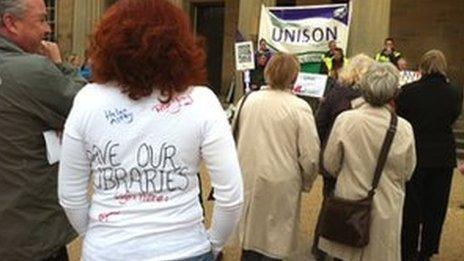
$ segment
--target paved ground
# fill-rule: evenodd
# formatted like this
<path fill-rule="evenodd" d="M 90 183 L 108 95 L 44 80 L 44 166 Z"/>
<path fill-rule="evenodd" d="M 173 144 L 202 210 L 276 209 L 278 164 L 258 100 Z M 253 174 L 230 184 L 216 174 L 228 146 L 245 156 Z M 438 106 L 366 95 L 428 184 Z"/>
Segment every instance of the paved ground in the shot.
<path fill-rule="evenodd" d="M 452 193 L 442 240 L 440 255 L 434 258 L 433 260 L 453 261 L 464 260 L 464 210 L 459 209 L 459 204 L 464 202 L 464 177 L 457 173 L 454 177 Z M 303 206 L 301 218 L 301 227 L 302 231 L 300 243 L 295 254 L 294 260 L 309 260 L 309 248 L 318 212 L 320 207 L 321 197 L 321 181 L 319 178 L 309 194 L 305 194 L 303 200 Z M 239 260 L 239 248 L 232 246 L 225 248 L 225 260 Z M 79 260 L 80 245 L 80 241 L 76 240 L 70 247 L 71 260 L 75 261 Z M 212 202 L 206 203 L 207 219 L 211 216 Z M 203 185 L 208 188 L 203 191 L 205 195 L 209 190 L 209 184 Z M 205 176 L 203 179 L 208 184 L 207 178 Z"/>

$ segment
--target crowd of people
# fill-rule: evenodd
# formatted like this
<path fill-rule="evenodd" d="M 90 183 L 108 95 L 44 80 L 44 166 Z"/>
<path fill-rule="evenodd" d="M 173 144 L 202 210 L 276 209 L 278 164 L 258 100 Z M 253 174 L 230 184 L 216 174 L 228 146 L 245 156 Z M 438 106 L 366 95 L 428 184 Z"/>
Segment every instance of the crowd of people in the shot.
<path fill-rule="evenodd" d="M 420 80 L 399 88 L 399 71 L 406 69 L 406 62 L 391 38 L 386 38 L 384 49 L 373 58 L 361 53 L 348 59 L 334 41 L 329 42 L 329 51 L 322 56 L 321 73 L 328 73 L 330 86 L 315 108 L 292 93 L 301 65 L 293 54 L 271 52 L 261 40 L 256 56 L 257 70 L 252 75 L 252 91 L 242 97 L 230 125 L 217 96 L 206 86 L 206 56 L 203 44 L 192 32 L 188 17 L 182 10 L 165 0 L 120 0 L 108 9 L 94 31 L 89 52 L 83 64 L 78 56 L 71 55 L 63 62 L 57 44 L 41 40 L 51 31 L 46 19 L 47 11 L 43 0 L 0 0 L 0 200 L 0 256 L 2 260 L 68 260 L 66 245 L 79 235 L 83 236 L 82 260 L 172 260 L 205 261 L 217 260 L 230 237 L 234 234 L 242 251 L 241 260 L 287 260 L 297 244 L 302 193 L 310 191 L 319 173 L 323 179 L 322 209 L 316 226 L 312 252 L 317 261 L 329 257 L 335 260 L 428 260 L 439 251 L 441 233 L 447 210 L 453 171 L 456 166 L 456 147 L 452 127 L 461 112 L 462 92 L 450 83 L 445 55 L 437 49 L 426 52 L 419 62 Z M 214 206 L 210 228 L 205 227 L 198 173 L 202 162 L 206 166 L 213 189 Z M 49 164 L 43 131 L 55 130 L 62 144 L 60 164 Z M 368 225 L 360 228 L 344 217 L 361 218 L 342 211 L 348 207 L 366 209 Z M 330 233 L 330 226 L 354 229 Z M 340 211 L 340 215 L 326 216 L 330 208 Z"/>
<path fill-rule="evenodd" d="M 357 55 L 348 60 L 334 40 L 328 43 L 329 50 L 323 54 L 320 73 L 327 74 L 329 78 L 324 96 L 316 103 L 308 101 L 315 112 L 315 120 L 321 147 L 320 169 L 324 183 L 323 193 L 324 201 L 333 194 L 346 199 L 359 199 L 361 194 L 368 193 L 383 136 L 381 131 L 388 129 L 389 112 L 396 112 L 400 116 L 395 140 L 387 161 L 393 163 L 385 168 L 373 205 L 371 238 L 378 239 L 364 248 L 351 248 L 320 236 L 320 224 L 324 221 L 321 211 L 315 233 L 312 252 L 318 260 L 324 260 L 326 254 L 341 260 L 428 260 L 439 251 L 441 233 L 447 211 L 453 171 L 456 166 L 456 146 L 452 128 L 461 112 L 462 102 L 462 92 L 458 87 L 451 85 L 447 72 L 447 60 L 440 50 L 430 50 L 421 59 L 418 70 L 422 77 L 417 81 L 403 86 L 399 86 L 399 72 L 407 69 L 407 63 L 402 53 L 396 50 L 394 38 L 386 38 L 384 48 L 372 58 L 363 54 Z M 259 179 L 268 175 L 258 159 L 251 159 L 246 159 L 254 164 L 254 170 L 249 175 Z M 269 257 L 283 256 L 274 248 L 254 247 Z M 265 135 L 255 135 L 253 143 L 276 141 Z M 256 125 L 264 113 L 254 109 L 257 118 L 250 122 L 254 130 L 260 130 Z M 272 119 L 272 115 L 279 115 L 269 100 L 266 119 Z M 281 133 L 275 126 L 262 124 L 265 128 Z M 266 81 L 261 88 L 272 89 L 272 84 Z M 269 159 L 262 152 L 257 155 L 261 158 Z M 243 175 L 247 178 L 247 170 L 242 167 Z M 259 51 L 265 49 L 261 39 Z M 269 150 L 269 154 L 281 154 L 275 151 Z M 256 186 L 257 182 L 248 182 Z M 272 215 L 272 209 L 266 215 Z M 273 202 L 267 197 L 266 202 Z M 379 108 L 385 109 L 382 114 Z"/>
<path fill-rule="evenodd" d="M 337 80 L 339 72 L 341 71 L 344 66 L 348 65 L 349 61 L 345 56 L 343 49 L 337 46 L 336 40 L 332 40 L 328 42 L 328 51 L 324 53 L 321 57 L 320 69 L 318 73 L 327 75 L 331 78 Z M 256 65 L 254 70 L 251 70 L 251 86 L 250 90 L 259 90 L 261 87 L 266 85 L 264 78 L 264 68 L 272 56 L 272 51 L 267 47 L 267 43 L 265 39 L 260 39 L 258 47 L 255 56 Z M 383 49 L 375 55 L 374 60 L 381 63 L 388 62 L 396 66 L 399 71 L 404 71 L 408 69 L 408 65 L 406 60 L 402 53 L 396 50 L 394 39 L 390 37 L 385 39 Z"/>

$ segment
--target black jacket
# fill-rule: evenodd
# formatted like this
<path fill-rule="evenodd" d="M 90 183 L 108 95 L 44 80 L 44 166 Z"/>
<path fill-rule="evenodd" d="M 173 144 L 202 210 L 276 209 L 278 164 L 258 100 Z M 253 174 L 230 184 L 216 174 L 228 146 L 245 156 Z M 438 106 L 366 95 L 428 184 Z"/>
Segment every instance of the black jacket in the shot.
<path fill-rule="evenodd" d="M 337 83 L 332 88 L 327 94 L 324 100 L 320 105 L 316 115 L 316 124 L 318 133 L 321 141 L 322 147 L 324 147 L 336 118 L 340 114 L 344 111 L 352 109 L 351 101 L 361 96 L 361 92 L 357 89 L 350 87 L 339 86 Z"/>
<path fill-rule="evenodd" d="M 265 79 L 264 76 L 264 66 L 257 66 L 256 69 L 252 70 L 251 69 L 250 76 L 251 85 L 256 85 L 256 88 L 252 90 L 257 90 L 261 89 L 262 86 L 266 85 Z"/>
<path fill-rule="evenodd" d="M 462 93 L 458 88 L 451 86 L 446 77 L 438 74 L 425 75 L 418 81 L 403 86 L 402 90 L 396 101 L 397 111 L 398 115 L 409 121 L 412 125 L 414 132 L 416 145 L 417 163 L 417 167 L 452 167 L 456 166 L 456 146 L 452 126 L 458 117 L 461 111 L 462 101 Z"/>

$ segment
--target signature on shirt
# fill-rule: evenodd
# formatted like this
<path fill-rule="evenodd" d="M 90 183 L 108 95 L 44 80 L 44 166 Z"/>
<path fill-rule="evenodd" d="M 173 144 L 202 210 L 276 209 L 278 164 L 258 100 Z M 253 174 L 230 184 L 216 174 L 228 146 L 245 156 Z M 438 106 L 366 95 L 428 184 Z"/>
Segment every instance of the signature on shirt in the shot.
<path fill-rule="evenodd" d="M 115 109 L 113 110 L 105 110 L 104 113 L 106 118 L 109 122 L 111 124 L 120 124 L 122 123 L 129 124 L 133 122 L 133 113 L 129 113 L 127 109 Z"/>
<path fill-rule="evenodd" d="M 119 204 L 123 205 L 130 201 L 146 202 L 150 202 L 154 203 L 158 202 L 165 202 L 169 200 L 169 197 L 164 195 L 154 194 L 156 193 L 148 193 L 143 192 L 139 193 L 130 193 L 120 194 L 115 196 L 115 199 L 118 200 Z"/>
<path fill-rule="evenodd" d="M 152 109 L 158 113 L 167 112 L 172 114 L 176 114 L 180 111 L 182 107 L 185 107 L 193 104 L 193 100 L 190 94 L 186 94 L 175 97 L 173 97 L 171 101 L 168 103 L 159 103 L 154 106 Z"/>
<path fill-rule="evenodd" d="M 107 222 L 110 216 L 119 215 L 120 213 L 120 211 L 111 211 L 113 212 L 103 213 L 99 214 L 98 218 L 100 222 Z"/>

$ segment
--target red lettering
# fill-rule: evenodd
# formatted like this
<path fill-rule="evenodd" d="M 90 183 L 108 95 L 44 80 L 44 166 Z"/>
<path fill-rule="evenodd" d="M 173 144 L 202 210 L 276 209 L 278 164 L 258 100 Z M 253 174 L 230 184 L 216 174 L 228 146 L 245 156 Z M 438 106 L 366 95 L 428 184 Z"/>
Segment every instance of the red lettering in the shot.
<path fill-rule="evenodd" d="M 168 200 L 168 196 L 155 194 L 156 193 L 147 193 L 141 192 L 143 193 L 134 193 L 136 194 L 129 193 L 118 195 L 115 196 L 114 199 L 117 200 L 120 205 L 124 205 L 129 202 L 133 201 L 142 202 L 167 202 Z"/>

